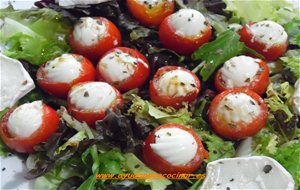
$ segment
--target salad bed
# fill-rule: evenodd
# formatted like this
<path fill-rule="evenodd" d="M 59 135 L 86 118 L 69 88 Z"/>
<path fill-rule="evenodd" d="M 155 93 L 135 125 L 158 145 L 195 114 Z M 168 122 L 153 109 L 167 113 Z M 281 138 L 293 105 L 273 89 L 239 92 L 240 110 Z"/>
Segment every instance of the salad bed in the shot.
<path fill-rule="evenodd" d="M 253 55 L 264 60 L 264 56 L 249 48 L 240 40 L 241 36 L 234 29 L 233 24 L 239 24 L 244 25 L 252 21 L 272 20 L 282 25 L 288 35 L 289 45 L 286 53 L 268 65 L 270 70 L 270 80 L 266 92 L 261 95 L 268 108 L 268 116 L 266 125 L 257 133 L 251 137 L 251 147 L 247 147 L 252 155 L 262 155 L 272 157 L 288 170 L 295 180 L 295 189 L 300 189 L 300 131 L 299 116 L 293 106 L 292 100 L 295 92 L 294 84 L 300 77 L 300 26 L 299 9 L 293 9 L 291 5 L 284 1 L 246 1 L 230 0 L 220 1 L 186 1 L 176 0 L 176 10 L 186 8 L 192 8 L 201 12 L 209 22 L 213 29 L 212 37 L 209 42 L 200 47 L 190 55 L 182 55 L 164 47 L 160 41 L 158 29 L 140 24 L 131 14 L 126 5 L 126 1 L 118 0 L 109 0 L 95 5 L 77 6 L 70 8 L 63 7 L 50 0 L 42 0 L 34 4 L 40 9 L 16 10 L 11 7 L 1 10 L 0 17 L 5 23 L 1 29 L 0 43 L 7 45 L 3 53 L 9 57 L 20 60 L 36 83 L 36 74 L 39 66 L 56 57 L 73 51 L 69 43 L 69 32 L 81 17 L 92 17 L 99 16 L 104 17 L 113 22 L 121 32 L 123 46 L 138 50 L 141 54 L 145 55 L 150 66 L 149 76 L 141 87 L 130 90 L 123 93 L 124 102 L 122 107 L 107 111 L 103 119 L 96 121 L 94 128 L 90 128 L 86 123 L 80 122 L 74 118 L 67 107 L 66 99 L 52 96 L 37 87 L 17 102 L 15 106 L 34 101 L 41 100 L 57 111 L 60 119 L 57 131 L 45 142 L 41 143 L 34 147 L 34 153 L 30 153 L 25 161 L 28 169 L 27 179 L 36 179 L 35 189 L 151 189 L 155 190 L 172 189 L 198 189 L 204 180 L 161 180 L 149 179 L 127 180 L 97 180 L 95 176 L 100 173 L 108 173 L 117 174 L 124 173 L 147 174 L 156 173 L 143 162 L 143 150 L 144 142 L 151 131 L 163 124 L 173 123 L 190 126 L 201 140 L 209 155 L 194 173 L 203 174 L 208 163 L 215 160 L 241 156 L 243 140 L 229 140 L 221 137 L 215 133 L 210 124 L 207 113 L 213 99 L 219 93 L 214 84 L 214 74 L 228 59 L 241 55 Z M 164 66 L 179 66 L 190 70 L 197 75 L 201 82 L 201 90 L 195 101 L 191 101 L 176 109 L 169 106 L 164 107 L 154 104 L 151 100 L 149 89 L 149 84 L 158 69 Z M 0 156 L 6 156 L 12 153 L 19 154 L 8 148 L 1 141 Z M 9 107 L 1 111 L 1 118 L 8 112 Z M 93 61 L 94 65 L 99 61 Z"/>

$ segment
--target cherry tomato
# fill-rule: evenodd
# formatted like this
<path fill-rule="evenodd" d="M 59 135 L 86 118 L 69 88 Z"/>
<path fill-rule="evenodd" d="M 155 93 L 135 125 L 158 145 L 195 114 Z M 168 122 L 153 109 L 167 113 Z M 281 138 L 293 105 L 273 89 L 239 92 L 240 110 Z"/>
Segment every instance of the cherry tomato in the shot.
<path fill-rule="evenodd" d="M 48 138 L 57 130 L 59 122 L 59 118 L 58 115 L 55 110 L 54 110 L 50 107 L 44 104 L 42 104 L 43 115 L 42 116 L 42 123 L 40 127 L 33 133 L 30 136 L 26 137 L 14 136 L 9 133 L 8 126 L 8 121 L 12 113 L 18 108 L 10 110 L 2 119 L 1 122 L 0 134 L 3 141 L 8 147 L 18 152 L 23 153 L 29 153 L 34 152 L 34 146 L 40 143 L 47 141 Z M 33 122 L 37 118 L 32 118 Z"/>
<path fill-rule="evenodd" d="M 107 83 L 103 82 L 84 82 L 73 86 L 68 95 L 67 102 L 67 108 L 70 114 L 74 116 L 78 120 L 82 122 L 86 122 L 90 127 L 95 127 L 95 122 L 104 118 L 108 109 L 112 109 L 114 111 L 119 107 L 123 106 L 123 97 L 118 90 L 113 87 Z"/>
<path fill-rule="evenodd" d="M 148 62 L 145 56 L 144 56 L 136 50 L 124 47 L 118 47 L 111 50 L 104 55 L 99 62 L 97 68 L 98 80 L 105 81 L 122 91 L 125 91 L 140 87 L 144 84 L 149 75 L 150 71 L 150 67 Z"/>
<path fill-rule="evenodd" d="M 226 90 L 221 93 L 214 98 L 209 108 L 208 115 L 209 121 L 214 131 L 223 137 L 233 140 L 243 139 L 254 135 L 261 129 L 266 125 L 267 119 L 268 110 L 267 106 L 261 97 L 257 94 L 249 89 L 244 89 L 240 88 L 238 89 Z"/>
<path fill-rule="evenodd" d="M 164 1 L 163 0 L 157 1 L 153 4 L 151 1 L 147 0 L 127 0 L 127 6 L 132 15 L 142 24 L 148 26 L 158 26 L 163 20 L 166 17 L 174 12 L 175 4 L 176 3 L 172 0 Z"/>
<path fill-rule="evenodd" d="M 205 43 L 209 41 L 211 37 L 212 33 L 212 29 L 208 22 L 206 21 L 204 16 L 199 12 L 195 10 L 191 9 L 182 9 L 177 12 L 165 18 L 161 24 L 159 28 L 159 37 L 162 44 L 167 48 L 173 50 L 179 54 L 188 55 L 192 53 Z"/>
<path fill-rule="evenodd" d="M 146 139 L 143 150 L 143 154 L 144 162 L 149 166 L 156 171 L 160 173 L 168 174 L 181 173 L 191 173 L 195 171 L 200 166 L 204 159 L 208 157 L 208 153 L 204 148 L 201 141 L 192 129 L 179 124 L 169 123 L 171 124 L 164 124 L 152 131 Z M 168 129 L 168 128 L 184 130 L 182 131 L 187 132 L 194 138 L 194 143 L 195 141 L 197 146 L 195 155 L 188 163 L 179 165 L 175 165 L 171 163 L 157 153 L 152 149 L 151 144 L 157 143 L 156 140 L 158 138 L 165 138 L 165 143 L 169 143 L 167 137 L 157 137 L 156 134 L 159 131 L 163 129 Z M 182 153 L 181 148 L 187 148 L 185 147 L 179 147 L 183 145 L 179 140 L 177 145 L 172 142 L 169 146 L 173 145 L 175 150 L 177 148 L 179 152 L 173 156 L 181 156 L 177 154 Z M 171 139 L 172 137 L 172 133 L 169 133 Z"/>
<path fill-rule="evenodd" d="M 277 59 L 277 58 L 285 53 L 288 47 L 288 38 L 286 33 L 283 28 L 283 27 L 278 24 L 271 21 L 263 21 L 256 23 L 254 22 L 244 26 L 240 31 L 240 37 L 241 35 L 240 41 L 244 42 L 247 46 L 253 49 L 264 56 L 267 61 L 272 61 Z M 266 27 L 264 28 L 263 28 L 260 33 L 256 32 L 254 34 L 251 30 L 252 27 Z M 274 31 L 277 31 L 280 30 L 280 32 L 279 36 L 275 34 L 274 35 Z M 272 28 L 273 24 L 276 28 Z M 255 31 L 260 31 L 260 30 L 256 29 Z"/>
<path fill-rule="evenodd" d="M 87 59 L 80 55 L 74 54 L 63 54 L 63 55 L 47 62 L 47 63 L 41 66 L 40 67 L 37 72 L 37 82 L 40 87 L 45 91 L 50 94 L 62 98 L 66 98 L 68 93 L 72 86 L 80 82 L 93 81 L 96 79 L 96 71 L 92 63 Z"/>
<path fill-rule="evenodd" d="M 101 17 L 83 17 L 75 26 L 69 37 L 70 44 L 72 49 L 77 53 L 83 55 L 93 61 L 98 61 L 101 56 L 109 50 L 113 48 L 121 45 L 121 36 L 120 32 L 116 26 L 112 22 L 105 18 Z"/>
<path fill-rule="evenodd" d="M 238 86 L 234 86 L 231 88 L 227 87 L 225 82 L 222 77 L 222 69 L 219 69 L 216 74 L 215 77 L 214 82 L 215 86 L 219 92 L 226 91 L 224 90 L 235 88 L 246 88 L 251 90 L 261 95 L 265 92 L 269 83 L 269 69 L 266 63 L 262 60 L 255 62 L 259 65 L 259 69 L 257 73 L 251 81 L 246 81 L 249 83 L 244 86 L 242 86 L 236 87 Z M 237 63 L 240 64 L 244 64 L 242 63 Z"/>
<path fill-rule="evenodd" d="M 149 92 L 151 100 L 156 104 L 162 106 L 171 106 L 175 108 L 181 108 L 183 102 L 190 102 L 194 101 L 197 97 L 200 91 L 200 81 L 194 73 L 187 69 L 181 67 L 173 66 L 164 66 L 157 70 L 157 71 L 153 78 L 150 82 L 150 88 Z"/>

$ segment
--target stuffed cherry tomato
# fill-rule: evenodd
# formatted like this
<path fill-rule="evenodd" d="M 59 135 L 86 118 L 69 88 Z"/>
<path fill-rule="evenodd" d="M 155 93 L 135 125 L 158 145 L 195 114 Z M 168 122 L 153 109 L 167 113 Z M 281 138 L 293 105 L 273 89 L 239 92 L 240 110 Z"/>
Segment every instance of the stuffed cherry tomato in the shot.
<path fill-rule="evenodd" d="M 160 126 L 153 131 L 149 135 L 146 139 L 145 144 L 143 150 L 143 157 L 146 164 L 156 171 L 160 173 L 166 173 L 170 174 L 175 173 L 191 173 L 198 169 L 203 161 L 208 155 L 207 151 L 204 148 L 201 141 L 192 129 L 178 124 L 165 124 Z"/>
<path fill-rule="evenodd" d="M 40 67 L 37 72 L 37 83 L 43 90 L 52 95 L 63 98 L 66 98 L 68 93 L 72 86 L 80 82 L 93 81 L 96 79 L 96 71 L 92 63 L 87 59 L 82 56 L 74 54 L 64 54 L 54 59 L 49 61 L 45 64 Z"/>
<path fill-rule="evenodd" d="M 158 105 L 163 106 L 171 106 L 175 108 L 181 108 L 183 102 L 190 102 L 194 101 L 197 97 L 200 91 L 200 81 L 196 75 L 189 70 L 181 67 L 171 66 L 160 67 L 156 73 L 150 83 L 150 97 L 153 102 Z"/>
<path fill-rule="evenodd" d="M 255 50 L 259 53 L 263 55 L 267 61 L 272 61 L 277 59 L 277 58 L 285 53 L 288 47 L 288 36 L 283 27 L 280 25 L 272 21 L 260 21 L 262 22 L 252 23 L 244 26 L 240 31 L 240 36 L 241 36 L 240 40 L 246 44 L 249 47 Z"/>
<path fill-rule="evenodd" d="M 121 36 L 120 32 L 114 24 L 110 21 L 105 18 L 101 17 L 82 17 L 79 21 L 74 27 L 73 31 L 71 33 L 69 38 L 70 44 L 73 50 L 77 53 L 83 55 L 93 61 L 98 61 L 101 56 L 109 50 L 115 47 L 120 46 L 121 42 Z"/>
<path fill-rule="evenodd" d="M 127 4 L 128 8 L 131 13 L 140 23 L 145 25 L 148 26 L 157 26 L 162 22 L 164 18 L 168 16 L 174 12 L 175 4 L 176 3 L 172 0 L 167 0 L 169 1 L 163 0 L 127 0 Z"/>
<path fill-rule="evenodd" d="M 114 110 L 118 107 L 123 105 L 123 98 L 119 91 L 107 83 L 103 82 L 87 82 L 83 83 L 80 83 L 72 87 L 68 95 L 67 104 L 68 111 L 72 115 L 78 120 L 82 122 L 86 122 L 89 126 L 94 127 L 96 121 L 104 118 L 108 109 Z"/>
<path fill-rule="evenodd" d="M 99 62 L 97 68 L 98 79 L 101 81 L 105 81 L 114 86 L 121 91 L 125 91 L 140 87 L 144 84 L 149 75 L 150 71 L 149 64 L 145 56 L 144 56 L 136 50 L 124 47 L 118 47 L 111 50 L 104 55 Z"/>
<path fill-rule="evenodd" d="M 210 40 L 212 33 L 212 28 L 201 13 L 195 10 L 191 9 L 182 9 L 177 12 L 171 15 L 164 19 L 160 26 L 159 31 L 159 37 L 161 42 L 165 47 L 175 51 L 180 54 L 187 55 L 192 53 L 202 45 Z"/>
<path fill-rule="evenodd" d="M 15 109 L 10 111 L 2 118 L 0 132 L 1 137 L 3 141 L 7 146 L 16 151 L 22 153 L 30 153 L 34 151 L 34 146 L 42 142 L 44 142 L 57 130 L 59 123 L 59 119 L 58 115 L 55 110 L 44 104 L 40 101 L 35 101 L 35 102 L 23 104 Z"/>
<path fill-rule="evenodd" d="M 252 90 L 261 95 L 265 92 L 269 83 L 269 69 L 266 63 L 259 59 L 255 59 L 251 57 L 245 56 L 238 56 L 232 58 L 224 63 L 224 65 L 216 73 L 214 82 L 216 87 L 220 92 L 228 89 L 239 88 L 243 87 Z"/>
<path fill-rule="evenodd" d="M 237 140 L 246 138 L 254 135 L 261 129 L 265 126 L 267 119 L 268 110 L 267 106 L 263 100 L 259 95 L 252 91 L 247 89 L 233 89 L 224 91 L 215 97 L 212 102 L 209 108 L 208 115 L 209 120 L 213 130 L 221 136 L 233 140 Z"/>

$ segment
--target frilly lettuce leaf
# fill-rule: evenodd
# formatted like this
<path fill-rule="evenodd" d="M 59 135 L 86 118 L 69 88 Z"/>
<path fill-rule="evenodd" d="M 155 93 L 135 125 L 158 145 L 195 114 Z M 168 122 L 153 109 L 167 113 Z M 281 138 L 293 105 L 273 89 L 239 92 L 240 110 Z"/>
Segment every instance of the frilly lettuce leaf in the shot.
<path fill-rule="evenodd" d="M 268 87 L 266 92 L 267 96 L 268 97 L 264 100 L 267 104 L 271 113 L 273 112 L 273 113 L 277 111 L 278 110 L 282 110 L 287 116 L 287 120 L 289 120 L 292 118 L 293 114 L 290 109 L 288 103 L 289 105 L 289 101 L 288 100 L 293 96 L 294 90 L 292 86 L 287 82 L 285 82 L 278 85 L 279 84 L 271 83 Z"/>
<path fill-rule="evenodd" d="M 280 60 L 284 62 L 285 67 L 287 67 L 293 74 L 296 79 L 300 78 L 300 49 L 295 49 L 297 50 L 290 50 L 286 53 L 284 57 L 280 57 Z M 300 32 L 299 35 L 299 43 L 300 41 Z M 300 26 L 299 24 L 298 27 Z"/>
<path fill-rule="evenodd" d="M 146 121 L 153 126 L 157 126 L 161 124 L 170 123 L 176 123 L 181 124 L 186 126 L 195 124 L 195 120 L 191 118 L 192 114 L 192 113 L 188 111 L 187 105 L 181 109 L 177 110 L 171 107 L 161 107 L 157 106 L 150 102 L 146 100 L 141 99 L 139 96 L 134 95 L 133 94 L 134 98 L 132 101 L 133 103 L 128 111 L 128 114 L 132 115 L 136 118 Z"/>
<path fill-rule="evenodd" d="M 227 141 L 219 137 L 215 134 L 214 133 L 202 130 L 195 130 L 195 131 L 200 138 L 203 144 L 205 144 L 208 149 L 209 155 L 207 159 L 204 161 L 207 162 L 207 163 L 215 160 L 223 158 L 227 158 L 234 157 L 235 155 L 235 151 L 233 142 L 229 141 Z"/>
<path fill-rule="evenodd" d="M 290 143 L 279 148 L 274 158 L 286 168 L 292 175 L 295 181 L 295 189 L 299 189 L 300 187 L 300 139 L 293 141 Z"/>
<path fill-rule="evenodd" d="M 276 22 L 280 24 L 284 24 L 288 22 L 294 18 L 299 18 L 299 9 L 294 8 L 292 4 L 284 0 L 275 0 L 277 1 L 271 0 L 255 1 L 239 0 L 223 0 L 226 4 L 226 11 L 232 12 L 233 16 L 233 19 L 239 19 L 244 24 L 254 21 L 271 20 Z"/>
<path fill-rule="evenodd" d="M 252 154 L 257 155 L 264 155 L 268 156 L 273 155 L 277 152 L 279 144 L 280 138 L 280 136 L 273 131 L 272 131 L 270 126 L 267 126 L 264 128 L 256 134 L 253 138 L 252 145 L 252 150 L 253 148 Z"/>
<path fill-rule="evenodd" d="M 293 177 L 296 185 L 295 189 L 300 189 L 300 139 L 296 138 L 293 140 L 286 143 L 279 133 L 275 131 L 274 126 L 268 125 L 253 137 L 252 146 L 253 152 L 252 150 L 252 155 L 263 155 L 272 157 L 275 159 L 287 169 Z M 298 129 L 298 136 L 300 133 Z"/>

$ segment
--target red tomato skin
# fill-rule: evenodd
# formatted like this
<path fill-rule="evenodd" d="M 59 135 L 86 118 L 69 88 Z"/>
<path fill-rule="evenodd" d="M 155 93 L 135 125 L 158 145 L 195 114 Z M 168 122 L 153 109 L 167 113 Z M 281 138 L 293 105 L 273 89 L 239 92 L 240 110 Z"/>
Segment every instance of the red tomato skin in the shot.
<path fill-rule="evenodd" d="M 210 124 L 215 132 L 221 136 L 228 139 L 233 140 L 237 140 L 246 138 L 254 135 L 265 126 L 266 122 L 267 122 L 268 110 L 267 106 L 263 99 L 256 93 L 248 89 L 240 88 L 235 88 L 237 89 L 233 89 L 224 91 L 216 96 L 211 103 L 208 113 L 208 117 Z M 220 117 L 216 110 L 217 106 L 222 99 L 227 95 L 231 93 L 243 93 L 248 95 L 258 102 L 258 106 L 259 105 L 261 110 L 261 114 L 255 118 L 253 120 L 251 123 L 240 122 L 235 124 L 237 126 L 235 127 L 230 126 L 225 122 L 224 122 L 222 117 Z"/>
<path fill-rule="evenodd" d="M 7 125 L 9 117 L 12 113 L 14 111 L 13 109 L 6 113 L 6 115 L 2 118 L 1 122 L 0 135 L 4 143 L 10 148 L 20 153 L 30 153 L 34 152 L 34 146 L 42 142 L 44 142 L 53 134 L 54 134 L 57 129 L 59 125 L 59 117 L 55 110 L 54 110 L 50 107 L 44 104 L 43 105 L 43 114 L 42 123 L 41 127 L 34 132 L 31 136 L 25 138 L 21 137 L 14 137 L 9 134 L 8 127 Z"/>
<path fill-rule="evenodd" d="M 192 102 L 197 98 L 199 93 L 201 89 L 200 81 L 196 75 L 194 73 L 187 69 L 181 67 L 173 66 L 165 66 L 158 69 L 153 78 L 150 82 L 149 91 L 151 101 L 160 106 L 165 106 L 163 107 L 169 106 L 173 107 L 177 109 L 182 107 L 182 103 L 184 102 L 188 102 L 188 103 Z M 160 77 L 160 76 L 169 71 L 175 70 L 178 69 L 178 68 L 187 72 L 193 75 L 194 78 L 196 82 L 196 86 L 198 90 L 196 93 L 196 91 L 188 94 L 187 96 L 177 97 L 172 97 L 168 96 L 160 95 L 158 90 L 156 86 L 156 82 Z"/>
<path fill-rule="evenodd" d="M 73 35 L 73 31 L 70 33 L 69 38 L 70 45 L 73 50 L 77 53 L 82 55 L 94 62 L 97 62 L 101 56 L 111 49 L 115 47 L 116 47 L 120 46 L 122 41 L 121 36 L 121 34 L 119 30 L 112 22 L 107 19 L 103 17 L 93 17 L 93 18 L 98 20 L 105 24 L 105 25 L 107 29 L 106 36 L 100 39 L 97 44 L 90 46 L 86 46 L 75 40 Z"/>
<path fill-rule="evenodd" d="M 86 122 L 91 128 L 95 128 L 95 122 L 98 120 L 102 120 L 106 115 L 107 110 L 93 111 L 89 111 L 77 109 L 76 106 L 71 103 L 69 96 L 68 95 L 67 102 L 67 109 L 70 114 L 76 119 L 81 122 Z M 114 111 L 116 111 L 116 109 L 123 106 L 124 102 L 124 100 L 122 94 L 116 89 L 115 89 L 117 96 L 117 97 L 115 101 L 112 105 L 110 109 L 111 109 Z M 78 85 L 85 84 L 83 83 L 79 83 Z"/>
<path fill-rule="evenodd" d="M 154 27 L 159 26 L 163 19 L 170 15 L 174 12 L 175 6 L 175 5 L 174 1 L 168 1 L 161 3 L 161 5 L 153 7 L 150 10 L 149 6 L 142 4 L 144 5 L 139 4 L 136 0 L 127 0 L 127 6 L 132 15 L 142 24 L 149 27 L 154 26 Z"/>
<path fill-rule="evenodd" d="M 264 94 L 266 90 L 270 80 L 269 73 L 269 69 L 266 63 L 262 60 L 259 62 L 258 63 L 261 70 L 262 68 L 262 72 L 255 76 L 255 77 L 251 83 L 247 86 L 242 87 L 242 88 L 246 88 L 255 92 L 260 95 Z M 221 92 L 227 90 L 228 90 L 222 81 L 221 71 L 219 70 L 218 70 L 215 76 L 214 81 L 215 86 L 219 92 Z"/>
<path fill-rule="evenodd" d="M 185 127 L 179 124 L 174 124 L 170 123 L 168 124 L 164 124 L 160 126 L 151 132 L 147 138 L 146 138 L 143 150 L 143 154 L 144 162 L 150 167 L 157 172 L 164 174 L 190 173 L 194 172 L 198 168 L 199 168 L 202 163 L 204 159 L 208 157 L 208 153 L 204 148 L 201 141 L 192 129 L 190 128 Z M 173 128 L 175 127 L 184 130 L 190 133 L 195 139 L 197 143 L 198 147 L 197 151 L 195 156 L 191 161 L 184 165 L 173 165 L 155 153 L 152 149 L 150 145 L 150 144 L 155 143 L 155 132 L 163 128 Z"/>
<path fill-rule="evenodd" d="M 87 59 L 82 56 L 74 54 L 72 55 L 76 56 L 81 57 L 84 59 L 80 62 L 82 66 L 82 70 L 79 77 L 73 80 L 72 82 L 68 83 L 63 83 L 53 82 L 49 80 L 45 77 L 45 73 L 43 69 L 45 64 L 39 67 L 39 68 L 36 75 L 37 77 L 37 82 L 40 87 L 46 92 L 51 95 L 62 98 L 66 98 L 71 87 L 76 84 L 81 82 L 94 81 L 95 81 L 96 77 L 96 71 L 92 63 Z"/>
<path fill-rule="evenodd" d="M 121 82 L 117 83 L 115 83 L 107 77 L 100 73 L 102 73 L 98 62 L 97 71 L 97 79 L 100 81 L 104 81 L 110 84 L 122 92 L 124 92 L 132 89 L 141 87 L 145 82 L 149 76 L 150 72 L 150 66 L 148 61 L 144 55 L 143 55 L 139 52 L 133 49 L 125 47 L 117 47 L 107 52 L 103 57 L 108 54 L 117 50 L 119 50 L 125 53 L 131 54 L 133 57 L 138 58 L 145 62 L 148 66 L 147 68 L 141 61 L 137 61 L 137 66 L 133 75 L 125 80 Z"/>
<path fill-rule="evenodd" d="M 184 37 L 177 34 L 176 33 L 175 29 L 171 26 L 170 21 L 170 17 L 168 17 L 164 19 L 159 28 L 159 38 L 163 46 L 176 52 L 183 55 L 189 55 L 193 53 L 195 51 L 201 46 L 209 41 L 211 37 L 212 33 L 212 29 L 210 25 L 208 25 L 208 27 L 205 32 L 201 35 L 193 37 L 195 38 Z"/>
<path fill-rule="evenodd" d="M 261 54 L 262 55 L 264 56 L 266 61 L 273 61 L 275 60 L 286 52 L 288 47 L 288 39 L 285 43 L 281 44 L 275 44 L 266 51 L 263 51 L 266 49 L 266 45 L 263 43 L 257 40 L 253 39 L 253 35 L 249 32 L 248 27 L 256 23 L 254 22 L 252 22 L 242 28 L 239 33 L 240 35 L 240 41 L 245 43 L 245 45 Z M 256 56 L 252 55 L 250 56 L 254 56 L 254 57 Z"/>

